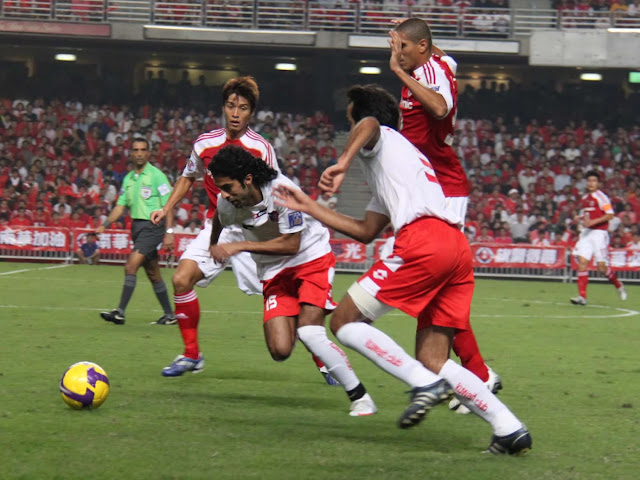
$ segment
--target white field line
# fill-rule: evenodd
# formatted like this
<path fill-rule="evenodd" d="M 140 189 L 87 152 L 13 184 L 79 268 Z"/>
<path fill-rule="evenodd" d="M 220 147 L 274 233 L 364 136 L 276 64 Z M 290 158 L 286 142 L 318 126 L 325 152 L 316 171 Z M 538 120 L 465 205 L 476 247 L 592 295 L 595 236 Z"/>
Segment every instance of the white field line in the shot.
<path fill-rule="evenodd" d="M 63 265 L 57 265 L 45 267 L 41 267 L 29 269 L 24 269 L 5 272 L 0 273 L 0 276 L 4 276 L 9 275 L 26 272 L 44 270 L 54 269 L 67 267 L 71 265 L 69 264 L 65 264 Z"/>
<path fill-rule="evenodd" d="M 584 311 L 587 309 L 611 309 L 621 313 L 613 314 L 587 315 L 544 315 L 545 318 L 556 319 L 606 319 L 628 317 L 640 315 L 640 312 L 629 309 L 596 305 L 589 305 L 585 307 L 574 306 L 577 311 Z M 63 310 L 66 311 L 89 311 L 94 312 L 107 311 L 111 308 L 87 307 L 62 307 L 42 306 L 24 305 L 2 304 L 0 309 L 25 309 L 51 311 Z M 471 316 L 474 318 L 540 318 L 538 314 L 518 315 L 496 314 L 476 314 Z M 217 310 L 201 310 L 201 313 L 208 314 L 240 314 L 261 315 L 263 311 L 252 311 L 230 310 L 225 311 Z M 161 309 L 128 309 L 127 312 L 147 312 L 162 313 Z M 406 316 L 401 313 L 391 313 L 387 316 Z M 566 305 L 558 302 L 536 302 L 539 303 L 547 303 L 559 305 Z"/>

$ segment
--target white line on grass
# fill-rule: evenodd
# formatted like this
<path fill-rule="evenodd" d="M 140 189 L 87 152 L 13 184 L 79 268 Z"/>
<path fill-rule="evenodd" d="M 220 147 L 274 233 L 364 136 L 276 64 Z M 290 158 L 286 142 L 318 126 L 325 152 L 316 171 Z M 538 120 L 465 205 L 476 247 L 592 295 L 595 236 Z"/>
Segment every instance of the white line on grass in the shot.
<path fill-rule="evenodd" d="M 46 270 L 53 269 L 62 268 L 70 266 L 70 264 L 65 264 L 63 265 L 56 265 L 52 266 L 35 268 L 31 269 L 24 269 L 5 272 L 0 273 L 0 276 L 10 275 L 20 273 L 33 271 Z"/>
<path fill-rule="evenodd" d="M 556 319 L 573 319 L 577 318 L 592 319 L 606 319 L 628 317 L 640 315 L 640 312 L 634 310 L 597 305 L 589 305 L 585 307 L 576 306 L 575 310 L 581 310 L 593 308 L 604 309 L 610 308 L 622 313 L 611 315 L 544 315 L 545 318 Z M 61 307 L 43 306 L 21 305 L 0 305 L 1 309 L 31 309 L 49 311 L 60 310 L 85 311 L 100 312 L 101 308 L 83 307 Z M 497 314 L 474 314 L 471 318 L 537 318 L 541 315 L 535 314 L 519 315 Z M 227 311 L 211 310 L 201 310 L 201 313 L 210 314 L 244 314 L 261 315 L 263 311 L 251 311 L 231 310 Z M 150 312 L 159 313 L 163 310 L 156 309 L 152 310 L 146 309 L 128 309 L 129 312 Z M 406 316 L 402 313 L 390 313 L 389 316 Z M 561 305 L 565 304 L 554 302 L 535 302 L 538 303 L 547 303 Z M 504 299 L 495 299 L 498 300 L 506 300 Z"/>

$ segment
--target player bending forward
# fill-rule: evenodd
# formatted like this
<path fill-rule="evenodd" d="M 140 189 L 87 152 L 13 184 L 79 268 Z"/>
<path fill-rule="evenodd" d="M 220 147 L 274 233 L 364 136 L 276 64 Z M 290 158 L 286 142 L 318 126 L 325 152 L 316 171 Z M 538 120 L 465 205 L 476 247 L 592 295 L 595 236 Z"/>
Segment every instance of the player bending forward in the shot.
<path fill-rule="evenodd" d="M 244 76 L 231 79 L 223 86 L 222 96 L 225 127 L 200 135 L 194 144 L 192 153 L 182 175 L 177 181 L 171 195 L 162 209 L 151 213 L 151 221 L 157 225 L 183 199 L 196 180 L 202 178 L 210 203 L 204 228 L 189 245 L 181 257 L 177 269 L 172 278 L 174 293 L 175 312 L 184 344 L 184 353 L 176 357 L 173 362 L 162 370 L 162 375 L 168 377 L 180 376 L 187 372 L 200 373 L 204 367 L 204 358 L 199 348 L 198 329 L 200 318 L 200 305 L 194 286 L 207 287 L 225 268 L 228 264 L 215 262 L 209 255 L 209 241 L 211 234 L 211 220 L 216 208 L 219 190 L 206 167 L 216 153 L 227 145 L 235 145 L 245 149 L 274 169 L 279 170 L 274 149 L 264 138 L 249 128 L 249 123 L 256 110 L 259 97 L 258 85 L 252 77 Z M 239 253 L 230 260 L 240 290 L 249 295 L 262 293 L 262 287 L 257 277 L 255 264 L 249 253 Z M 221 234 L 220 243 L 243 240 L 242 231 L 236 227 L 227 227 Z M 332 386 L 337 383 L 315 356 L 314 361 L 327 382 Z"/>
<path fill-rule="evenodd" d="M 228 145 L 214 156 L 209 169 L 220 191 L 217 210 L 212 222 L 210 253 L 217 262 L 223 263 L 241 252 L 250 252 L 256 264 L 258 276 L 263 284 L 264 312 L 264 332 L 268 350 L 275 361 L 283 361 L 291 355 L 297 337 L 325 364 L 330 372 L 344 388 L 351 402 L 350 416 L 371 415 L 377 411 L 375 404 L 353 371 L 344 352 L 327 338 L 324 315 L 335 308 L 331 295 L 335 259 L 330 247 L 328 230 L 316 220 L 298 211 L 275 205 L 271 191 L 281 185 L 297 188 L 291 181 L 242 148 Z M 221 244 L 218 240 L 223 227 L 238 226 L 244 231 L 245 240 Z"/>
<path fill-rule="evenodd" d="M 357 86 L 349 89 L 347 115 L 352 127 L 346 147 L 337 164 L 323 172 L 320 184 L 326 190 L 338 188 L 354 158 L 359 157 L 373 196 L 362 221 L 322 207 L 300 191 L 284 186 L 275 192 L 282 204 L 309 214 L 328 226 L 367 244 L 391 221 L 396 238 L 392 256 L 384 261 L 378 261 L 352 286 L 332 316 L 331 329 L 341 343 L 357 351 L 381 368 L 412 387 L 411 403 L 400 418 L 399 427 L 408 428 L 418 424 L 431 409 L 454 393 L 465 406 L 492 425 L 493 435 L 488 451 L 494 454 L 519 454 L 531 448 L 531 436 L 523 424 L 484 384 L 477 376 L 448 358 L 454 333 L 468 329 L 474 280 L 470 248 L 460 228 L 461 218 L 446 207 L 445 197 L 428 159 L 395 130 L 399 123 L 399 113 L 395 98 L 380 87 L 371 85 L 363 87 Z M 410 356 L 390 337 L 369 324 L 396 307 L 418 320 L 416 339 L 416 360 Z"/>
<path fill-rule="evenodd" d="M 586 173 L 586 185 L 587 193 L 581 198 L 581 216 L 577 219 L 582 222 L 583 229 L 573 252 L 577 259 L 578 265 L 577 282 L 579 295 L 570 299 L 571 303 L 584 306 L 587 304 L 586 295 L 589 276 L 588 269 L 589 262 L 593 256 L 596 263 L 598 271 L 604 275 L 616 288 L 621 300 L 626 300 L 627 294 L 623 285 L 609 266 L 608 256 L 609 250 L 609 242 L 608 223 L 614 216 L 614 211 L 606 194 L 599 190 L 600 182 L 600 176 L 596 171 L 592 170 Z"/>

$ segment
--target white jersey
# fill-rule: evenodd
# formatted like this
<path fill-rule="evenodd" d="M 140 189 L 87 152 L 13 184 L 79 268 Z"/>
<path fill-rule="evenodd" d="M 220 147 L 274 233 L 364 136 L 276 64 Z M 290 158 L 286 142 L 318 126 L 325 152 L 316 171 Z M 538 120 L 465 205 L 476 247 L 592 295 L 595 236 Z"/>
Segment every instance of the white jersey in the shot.
<path fill-rule="evenodd" d="M 446 199 L 429 160 L 397 131 L 385 126 L 380 126 L 380 138 L 372 150 L 362 149 L 357 155 L 363 166 L 365 177 L 374 195 L 366 209 L 389 217 L 396 233 L 404 226 L 421 217 L 436 217 L 460 228 L 463 220 L 454 212 L 447 207 Z"/>
<path fill-rule="evenodd" d="M 218 215 L 222 226 L 237 225 L 241 227 L 247 241 L 263 242 L 274 239 L 284 234 L 301 232 L 301 238 L 299 250 L 295 255 L 277 255 L 251 254 L 256 263 L 258 276 L 263 281 L 269 280 L 276 276 L 283 269 L 304 264 L 321 257 L 331 252 L 328 230 L 317 220 L 303 213 L 276 204 L 271 191 L 278 185 L 282 184 L 298 189 L 295 184 L 280 173 L 277 178 L 260 188 L 264 199 L 256 205 L 249 207 L 236 208 L 229 202 L 218 196 Z"/>

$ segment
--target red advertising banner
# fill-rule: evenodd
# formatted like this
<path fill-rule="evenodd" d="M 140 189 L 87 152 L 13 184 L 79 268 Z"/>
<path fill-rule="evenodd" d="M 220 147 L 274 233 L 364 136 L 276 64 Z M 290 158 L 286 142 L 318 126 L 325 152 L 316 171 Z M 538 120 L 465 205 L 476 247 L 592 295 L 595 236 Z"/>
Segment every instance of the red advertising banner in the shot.
<path fill-rule="evenodd" d="M 128 255 L 131 251 L 133 244 L 129 230 L 107 230 L 99 235 L 98 244 L 102 254 L 119 254 Z M 188 245 L 196 236 L 187 234 L 174 234 L 174 240 L 175 256 L 178 257 L 185 251 Z M 94 231 L 90 229 L 72 229 L 74 240 L 74 251 L 84 243 L 87 233 Z M 160 249 L 159 253 L 164 254 L 168 253 L 164 249 Z"/>
<path fill-rule="evenodd" d="M 68 252 L 70 245 L 69 230 L 65 228 L 24 226 L 0 227 L 0 249 L 7 250 L 38 251 L 51 251 Z"/>
<path fill-rule="evenodd" d="M 31 33 L 53 35 L 67 35 L 97 37 L 111 37 L 111 25 L 105 24 L 60 23 L 56 22 L 10 20 L 2 19 L 0 22 L 0 31 L 4 32 Z"/>
<path fill-rule="evenodd" d="M 516 244 L 506 245 L 502 244 L 474 243 L 471 247 L 473 257 L 474 267 L 505 268 L 529 268 L 560 269 L 565 268 L 565 248 L 561 246 L 537 246 L 526 244 Z"/>
<path fill-rule="evenodd" d="M 363 263 L 367 261 L 366 245 L 353 240 L 345 239 L 331 239 L 330 241 L 332 250 L 336 258 L 336 263 Z"/>
<path fill-rule="evenodd" d="M 635 271 L 640 270 L 640 250 L 616 249 L 610 249 L 609 254 L 609 264 L 614 270 L 631 271 Z M 577 270 L 577 264 L 575 256 L 571 255 L 571 270 Z M 593 260 L 589 263 L 588 270 L 597 270 Z"/>

